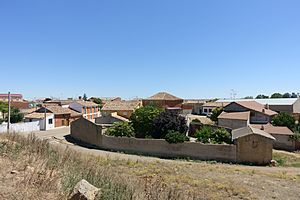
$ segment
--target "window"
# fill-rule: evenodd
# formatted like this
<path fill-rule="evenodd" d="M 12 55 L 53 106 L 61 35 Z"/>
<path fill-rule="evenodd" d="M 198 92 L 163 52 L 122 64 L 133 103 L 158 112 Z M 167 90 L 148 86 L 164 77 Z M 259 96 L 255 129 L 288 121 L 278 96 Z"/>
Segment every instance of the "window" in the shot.
<path fill-rule="evenodd" d="M 204 111 L 202 112 L 207 113 L 208 109 L 204 109 Z"/>
<path fill-rule="evenodd" d="M 212 109 L 209 109 L 209 113 L 213 112 L 212 111 Z"/>
<path fill-rule="evenodd" d="M 53 119 L 48 119 L 48 124 L 53 124 Z"/>

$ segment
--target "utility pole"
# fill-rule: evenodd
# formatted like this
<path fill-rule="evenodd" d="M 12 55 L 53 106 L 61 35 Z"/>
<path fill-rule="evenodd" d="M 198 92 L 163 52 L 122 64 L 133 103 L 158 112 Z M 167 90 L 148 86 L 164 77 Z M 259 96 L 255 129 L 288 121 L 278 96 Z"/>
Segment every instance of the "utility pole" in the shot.
<path fill-rule="evenodd" d="M 7 132 L 10 133 L 10 122 L 11 108 L 11 96 L 9 91 L 8 94 L 8 119 L 7 128 Z"/>
<path fill-rule="evenodd" d="M 44 120 L 45 118 L 44 123 L 44 129 L 46 132 L 47 118 L 46 109 L 46 105 L 44 105 Z"/>

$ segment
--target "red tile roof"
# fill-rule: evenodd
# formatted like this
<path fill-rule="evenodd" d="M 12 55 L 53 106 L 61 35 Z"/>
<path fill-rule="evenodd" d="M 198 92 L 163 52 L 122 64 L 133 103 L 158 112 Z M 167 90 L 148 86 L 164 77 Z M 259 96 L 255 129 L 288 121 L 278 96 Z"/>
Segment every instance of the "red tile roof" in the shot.
<path fill-rule="evenodd" d="M 228 119 L 243 120 L 248 120 L 250 117 L 250 111 L 246 111 L 248 112 L 233 112 L 227 113 L 229 112 L 223 112 L 219 115 L 218 119 Z"/>
<path fill-rule="evenodd" d="M 266 115 L 271 116 L 278 114 L 278 113 L 269 109 L 265 108 L 265 106 L 261 104 L 256 102 L 257 101 L 235 101 L 237 102 L 233 102 L 229 104 L 229 105 L 233 103 L 235 103 L 241 106 L 250 110 L 256 111 L 260 113 L 262 113 Z"/>
<path fill-rule="evenodd" d="M 251 126 L 258 129 L 263 130 L 268 133 L 273 134 L 289 135 L 293 135 L 294 134 L 288 127 L 280 126 L 273 126 L 272 124 L 260 125 L 255 124 L 255 125 L 252 124 Z"/>

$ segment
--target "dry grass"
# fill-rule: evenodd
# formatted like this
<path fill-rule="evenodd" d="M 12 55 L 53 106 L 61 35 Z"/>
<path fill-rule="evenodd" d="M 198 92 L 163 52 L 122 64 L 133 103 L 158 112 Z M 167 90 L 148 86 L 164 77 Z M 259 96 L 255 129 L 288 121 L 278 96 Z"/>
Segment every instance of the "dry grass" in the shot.
<path fill-rule="evenodd" d="M 140 200 L 180 199 L 281 199 L 287 195 L 292 199 L 298 199 L 298 189 L 300 185 L 300 171 L 277 171 L 278 168 L 258 168 L 209 162 L 163 161 L 116 160 L 108 157 L 94 156 L 74 152 L 67 149 L 62 150 L 50 144 L 46 141 L 39 140 L 32 135 L 26 138 L 15 134 L 9 135 L 0 135 L 0 178 L 0 199 L 67 199 L 75 184 L 83 178 L 102 190 L 102 195 L 97 199 L 133 199 Z M 18 170 L 19 174 L 9 174 L 13 170 Z"/>

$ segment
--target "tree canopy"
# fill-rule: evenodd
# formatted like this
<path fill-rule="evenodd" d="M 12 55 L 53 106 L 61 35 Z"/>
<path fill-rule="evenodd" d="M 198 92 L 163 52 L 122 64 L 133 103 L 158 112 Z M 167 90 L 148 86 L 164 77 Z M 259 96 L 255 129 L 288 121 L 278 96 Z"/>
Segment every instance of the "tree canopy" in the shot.
<path fill-rule="evenodd" d="M 101 109 L 103 107 L 103 103 L 101 99 L 102 98 L 94 98 L 93 101 L 94 103 L 98 104 L 98 105 Z"/>
<path fill-rule="evenodd" d="M 280 93 L 276 93 L 272 94 L 270 98 L 283 98 L 283 95 Z"/>
<path fill-rule="evenodd" d="M 259 94 L 256 98 L 257 99 L 268 99 L 270 97 L 268 96 L 263 94 Z"/>
<path fill-rule="evenodd" d="M 280 113 L 272 119 L 272 124 L 275 126 L 285 126 L 292 130 L 295 128 L 295 121 L 294 117 L 293 117 L 290 115 L 286 113 Z"/>
<path fill-rule="evenodd" d="M 153 105 L 148 105 L 143 107 L 142 107 L 135 110 L 131 116 L 130 119 L 133 127 L 136 134 L 136 137 L 143 138 L 144 138 L 147 136 L 151 136 L 151 134 L 154 128 L 153 125 L 153 120 L 163 111 L 157 107 Z"/>
<path fill-rule="evenodd" d="M 213 109 L 211 114 L 209 118 L 213 121 L 215 122 L 219 121 L 218 120 L 219 115 L 223 112 L 223 108 L 216 108 L 214 109 Z"/>

